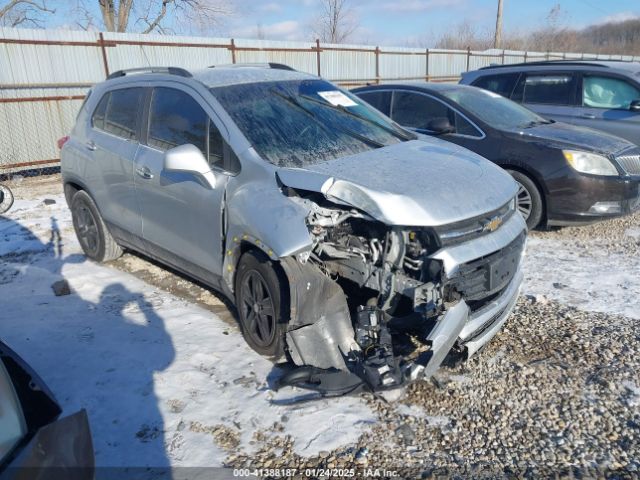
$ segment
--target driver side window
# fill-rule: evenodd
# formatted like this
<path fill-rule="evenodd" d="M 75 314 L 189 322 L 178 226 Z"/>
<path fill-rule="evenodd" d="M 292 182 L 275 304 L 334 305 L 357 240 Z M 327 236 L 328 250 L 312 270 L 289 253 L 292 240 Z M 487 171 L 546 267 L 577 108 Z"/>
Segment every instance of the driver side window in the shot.
<path fill-rule="evenodd" d="M 224 169 L 224 141 L 219 131 L 199 103 L 187 93 L 173 88 L 158 87 L 153 90 L 149 116 L 148 145 L 164 151 L 185 144 L 192 144 L 199 148 L 212 167 Z"/>
<path fill-rule="evenodd" d="M 620 109 L 629 110 L 631 103 L 635 100 L 640 100 L 640 91 L 636 88 L 625 81 L 617 78 L 593 76 L 585 76 L 583 79 L 583 106 L 592 108 L 613 109 Z"/>
<path fill-rule="evenodd" d="M 401 125 L 406 127 L 424 130 L 428 130 L 429 122 L 435 118 L 447 118 L 453 124 L 452 111 L 444 104 L 424 95 L 412 92 L 402 91 L 394 91 L 392 111 L 392 119 Z"/>
<path fill-rule="evenodd" d="M 455 134 L 476 137 L 482 136 L 478 129 L 462 116 L 452 109 L 443 103 L 429 96 L 413 92 L 401 91 L 395 90 L 393 96 L 392 119 L 402 126 L 412 128 L 429 131 L 429 123 L 436 118 L 446 118 L 455 129 Z"/>

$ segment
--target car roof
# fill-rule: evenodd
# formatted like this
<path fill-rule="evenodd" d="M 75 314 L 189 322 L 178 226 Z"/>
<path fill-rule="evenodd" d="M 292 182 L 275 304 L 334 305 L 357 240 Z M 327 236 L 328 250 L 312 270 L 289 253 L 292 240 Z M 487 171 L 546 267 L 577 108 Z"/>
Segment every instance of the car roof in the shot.
<path fill-rule="evenodd" d="M 258 65 L 238 64 L 212 67 L 193 72 L 193 77 L 210 88 L 236 84 L 295 80 L 318 79 L 318 77 L 291 69 L 275 68 L 267 66 Z"/>
<path fill-rule="evenodd" d="M 577 70 L 581 70 L 604 69 L 629 74 L 636 74 L 640 73 L 640 63 L 617 60 L 551 60 L 545 61 L 520 63 L 499 65 L 492 65 L 480 68 L 477 72 L 484 72 L 498 70 L 508 72 L 518 72 L 524 70 L 541 70 L 556 69 L 560 66 L 562 69 Z"/>
<path fill-rule="evenodd" d="M 361 91 L 363 92 L 367 90 L 380 90 L 394 88 L 408 88 L 416 90 L 422 90 L 426 92 L 432 92 L 436 93 L 450 91 L 469 89 L 474 89 L 477 87 L 474 87 L 452 83 L 415 81 L 404 82 L 388 83 L 356 88 L 352 90 L 355 93 Z"/>
<path fill-rule="evenodd" d="M 140 80 L 140 75 L 153 75 L 156 80 L 160 78 L 165 79 L 169 78 L 173 80 L 177 78 L 193 79 L 203 84 L 208 88 L 212 88 L 229 85 L 277 81 L 313 79 L 318 79 L 318 77 L 305 73 L 297 71 L 285 65 L 272 63 L 264 64 L 240 64 L 213 66 L 208 68 L 191 70 L 178 67 L 148 67 L 117 71 L 111 74 L 107 80 L 111 82 L 125 83 Z"/>

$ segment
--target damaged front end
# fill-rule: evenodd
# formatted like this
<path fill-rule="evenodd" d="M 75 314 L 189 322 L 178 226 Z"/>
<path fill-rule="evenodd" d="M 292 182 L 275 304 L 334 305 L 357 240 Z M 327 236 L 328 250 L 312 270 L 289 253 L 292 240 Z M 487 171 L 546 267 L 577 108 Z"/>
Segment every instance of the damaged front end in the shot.
<path fill-rule="evenodd" d="M 409 381 L 432 376 L 452 350 L 468 356 L 482 347 L 500 328 L 513 307 L 521 280 L 519 268 L 525 241 L 524 224 L 511 202 L 490 215 L 447 227 L 404 227 L 386 224 L 359 209 L 327 199 L 328 195 L 283 186 L 283 190 L 293 201 L 303 205 L 309 212 L 306 220 L 312 240 L 312 248 L 281 261 L 290 284 L 291 318 L 286 336 L 287 348 L 291 359 L 299 368 L 284 376 L 280 385 L 295 385 L 315 389 L 326 394 L 350 392 L 361 386 L 374 390 L 395 388 Z"/>

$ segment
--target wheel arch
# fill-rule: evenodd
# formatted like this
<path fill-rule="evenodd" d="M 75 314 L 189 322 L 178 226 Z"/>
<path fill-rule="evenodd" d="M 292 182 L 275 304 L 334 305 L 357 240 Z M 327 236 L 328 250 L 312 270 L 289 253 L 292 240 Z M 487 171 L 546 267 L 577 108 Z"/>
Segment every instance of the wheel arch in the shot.
<path fill-rule="evenodd" d="M 545 184 L 536 173 L 529 169 L 518 165 L 511 164 L 505 163 L 503 164 L 499 163 L 499 166 L 505 170 L 510 171 L 508 170 L 516 171 L 522 174 L 527 176 L 535 185 L 538 189 L 541 194 L 543 205 L 543 221 L 545 225 L 548 220 L 548 191 Z"/>

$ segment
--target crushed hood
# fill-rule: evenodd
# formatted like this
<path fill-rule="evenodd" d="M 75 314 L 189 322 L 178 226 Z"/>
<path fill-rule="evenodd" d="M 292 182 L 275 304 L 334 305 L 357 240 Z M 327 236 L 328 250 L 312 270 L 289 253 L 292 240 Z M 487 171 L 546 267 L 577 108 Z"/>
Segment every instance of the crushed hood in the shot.
<path fill-rule="evenodd" d="M 277 174 L 283 184 L 293 188 L 322 193 L 328 200 L 360 209 L 376 219 L 389 225 L 404 226 L 439 226 L 475 217 L 500 208 L 516 195 L 517 187 L 511 177 L 501 169 L 482 157 L 466 149 L 438 139 L 405 142 L 301 168 L 283 168 L 278 170 Z"/>
<path fill-rule="evenodd" d="M 553 145 L 559 148 L 572 149 L 592 152 L 605 155 L 613 155 L 629 149 L 635 148 L 634 144 L 626 140 L 604 132 L 584 127 L 572 125 L 560 122 L 556 122 L 551 124 L 543 124 L 509 133 L 514 137 L 524 139 L 529 139 L 533 141 L 542 141 L 548 145 Z"/>

